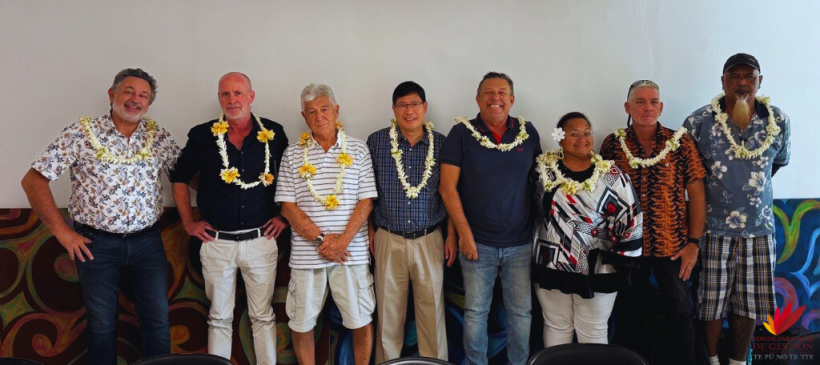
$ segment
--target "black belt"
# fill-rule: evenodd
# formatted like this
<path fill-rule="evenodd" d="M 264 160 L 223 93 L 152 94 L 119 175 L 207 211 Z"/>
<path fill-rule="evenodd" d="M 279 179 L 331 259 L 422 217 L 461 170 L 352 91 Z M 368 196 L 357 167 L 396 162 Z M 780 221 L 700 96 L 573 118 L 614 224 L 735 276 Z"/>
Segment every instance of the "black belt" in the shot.
<path fill-rule="evenodd" d="M 136 232 L 116 233 L 110 232 L 98 229 L 88 225 L 80 223 L 76 223 L 81 230 L 99 235 L 112 237 L 121 238 L 135 237 L 143 234 L 154 228 L 156 224 L 154 224 Z"/>
<path fill-rule="evenodd" d="M 426 235 L 433 232 L 439 227 L 441 223 L 437 223 L 432 226 L 425 229 L 412 232 L 407 232 L 397 231 L 391 230 L 385 227 L 379 227 L 384 229 L 392 234 L 398 235 L 404 238 L 409 239 L 415 239 Z"/>
<path fill-rule="evenodd" d="M 250 231 L 242 233 L 228 233 L 228 232 L 205 230 L 208 234 L 216 239 L 234 241 L 243 241 L 255 239 L 261 236 L 261 228 Z"/>

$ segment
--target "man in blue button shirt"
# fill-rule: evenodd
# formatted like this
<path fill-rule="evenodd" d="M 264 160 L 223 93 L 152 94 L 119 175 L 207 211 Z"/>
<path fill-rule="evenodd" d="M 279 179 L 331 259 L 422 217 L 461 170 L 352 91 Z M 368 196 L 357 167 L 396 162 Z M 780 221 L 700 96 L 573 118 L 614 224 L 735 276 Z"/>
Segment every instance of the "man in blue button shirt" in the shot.
<path fill-rule="evenodd" d="M 392 97 L 394 117 L 391 126 L 371 134 L 367 141 L 373 161 L 379 197 L 369 224 L 370 245 L 375 257 L 375 271 L 378 323 L 375 362 L 379 363 L 400 357 L 404 341 L 404 329 L 409 285 L 412 280 L 419 356 L 448 360 L 448 351 L 445 327 L 443 285 L 444 261 L 450 266 L 455 259 L 456 249 L 455 235 L 450 234 L 445 245 L 441 225 L 448 222 L 445 208 L 438 190 L 440 177 L 439 154 L 445 138 L 441 133 L 434 132 L 432 122 L 424 122 L 428 106 L 424 89 L 415 82 L 407 81 L 397 85 Z M 454 232 L 450 226 L 447 232 Z"/>
<path fill-rule="evenodd" d="M 535 159 L 541 152 L 539 136 L 533 125 L 522 118 L 511 118 L 509 112 L 515 101 L 513 81 L 504 73 L 490 72 L 484 76 L 478 87 L 476 99 L 480 112 L 473 120 L 459 118 L 444 143 L 441 154 L 441 178 L 440 191 L 450 217 L 457 231 L 465 293 L 464 314 L 464 347 L 467 364 L 487 364 L 487 321 L 496 277 L 500 275 L 505 307 L 508 318 L 507 356 L 510 364 L 525 364 L 529 355 L 529 339 L 531 319 L 531 293 L 530 270 L 533 221 L 530 213 L 534 186 L 529 178 L 533 172 Z"/>
<path fill-rule="evenodd" d="M 775 251 L 772 177 L 779 168 L 788 164 L 790 155 L 790 119 L 778 108 L 769 104 L 768 98 L 755 97 L 763 79 L 758 60 L 749 54 L 740 53 L 730 57 L 725 63 L 721 79 L 725 95 L 718 95 L 711 103 L 693 112 L 684 123 L 697 145 L 707 172 L 705 184 L 706 202 L 706 230 L 701 242 L 700 256 L 702 267 L 698 292 L 699 302 L 699 319 L 706 321 L 705 334 L 711 364 L 717 364 L 717 347 L 724 318 L 729 310 L 729 330 L 733 333 L 729 364 L 736 365 L 745 363 L 756 320 L 761 320 L 772 314 L 776 305 L 773 277 L 775 261 Z"/>

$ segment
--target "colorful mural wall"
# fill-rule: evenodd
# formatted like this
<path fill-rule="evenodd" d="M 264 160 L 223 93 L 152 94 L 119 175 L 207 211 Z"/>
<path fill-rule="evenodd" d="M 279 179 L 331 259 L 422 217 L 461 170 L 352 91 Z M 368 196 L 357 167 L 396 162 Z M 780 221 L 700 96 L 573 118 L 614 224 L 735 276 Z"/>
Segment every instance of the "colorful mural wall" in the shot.
<path fill-rule="evenodd" d="M 22 357 L 48 364 L 86 364 L 85 314 L 74 265 L 62 247 L 29 209 L 0 209 L 0 357 Z M 820 248 L 816 247 L 820 229 L 820 200 L 777 200 L 775 210 L 777 217 L 777 262 L 776 283 L 779 305 L 788 302 L 807 308 L 798 324 L 810 331 L 820 331 Z M 198 252 L 201 244 L 189 238 L 182 227 L 175 209 L 167 209 L 159 222 L 168 257 L 170 318 L 173 352 L 206 352 L 208 301 L 204 293 Z M 327 364 L 352 364 L 352 334 L 341 326 L 341 316 L 330 299 L 317 326 L 317 342 L 318 360 Z M 461 345 L 464 295 L 459 266 L 455 265 L 445 271 L 446 318 L 451 362 L 462 363 L 463 350 Z M 281 238 L 275 294 L 272 300 L 277 318 L 279 364 L 296 364 L 284 307 L 290 270 L 288 264 L 289 241 Z M 120 307 L 118 352 L 121 364 L 127 364 L 141 357 L 138 323 L 125 273 L 120 300 Z M 238 289 L 234 328 L 233 361 L 237 364 L 253 364 L 253 350 L 250 326 L 243 291 Z M 497 290 L 488 322 L 490 364 L 505 363 L 506 317 Z M 414 318 L 410 312 L 407 317 L 404 356 L 417 353 Z M 531 344 L 534 351 L 541 347 L 541 331 L 540 308 L 534 306 Z"/>

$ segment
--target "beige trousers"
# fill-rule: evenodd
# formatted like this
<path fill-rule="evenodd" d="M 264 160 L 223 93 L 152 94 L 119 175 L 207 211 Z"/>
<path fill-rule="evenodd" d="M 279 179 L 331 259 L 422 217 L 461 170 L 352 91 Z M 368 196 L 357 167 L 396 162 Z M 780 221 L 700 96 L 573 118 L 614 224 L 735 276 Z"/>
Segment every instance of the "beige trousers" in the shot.
<path fill-rule="evenodd" d="M 276 365 L 277 350 L 275 318 L 271 303 L 274 290 L 274 281 L 277 267 L 278 249 L 275 239 L 268 240 L 264 236 L 252 240 L 235 242 L 221 239 L 217 236 L 214 240 L 203 244 L 200 251 L 206 295 L 211 301 L 208 325 L 208 353 L 230 359 L 232 346 L 232 328 L 235 300 L 237 271 L 241 272 L 244 280 L 248 307 L 248 313 L 251 323 L 256 361 L 257 365 Z"/>
<path fill-rule="evenodd" d="M 447 360 L 448 352 L 445 328 L 443 285 L 444 246 L 443 237 L 440 229 L 418 239 L 406 239 L 382 229 L 377 231 L 375 239 L 375 273 L 378 322 L 375 364 L 400 357 L 403 345 L 409 285 L 412 280 L 419 355 Z"/>

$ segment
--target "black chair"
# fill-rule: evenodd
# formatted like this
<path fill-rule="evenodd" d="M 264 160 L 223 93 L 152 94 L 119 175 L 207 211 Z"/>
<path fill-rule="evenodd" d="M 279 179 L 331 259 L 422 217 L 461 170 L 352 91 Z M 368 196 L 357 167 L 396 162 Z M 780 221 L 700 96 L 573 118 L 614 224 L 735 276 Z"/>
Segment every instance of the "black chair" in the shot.
<path fill-rule="evenodd" d="M 540 351 L 528 360 L 528 365 L 596 365 L 600 364 L 615 365 L 648 365 L 648 362 L 638 354 L 630 350 L 616 345 L 600 344 L 564 344 L 550 347 Z"/>
<path fill-rule="evenodd" d="M 43 365 L 42 363 L 31 360 L 20 358 L 0 358 L 0 365 Z"/>
<path fill-rule="evenodd" d="M 782 354 L 787 356 L 782 356 L 780 364 L 784 365 L 803 364 L 820 361 L 820 332 L 813 332 L 799 335 L 791 339 L 786 345 Z"/>
<path fill-rule="evenodd" d="M 424 357 L 405 357 L 391 360 L 381 363 L 381 365 L 453 365 L 452 363 L 442 360 L 434 358 Z"/>
<path fill-rule="evenodd" d="M 233 365 L 231 361 L 219 356 L 207 354 L 197 354 L 175 354 L 161 355 L 143 359 L 132 363 L 132 365 Z"/>

